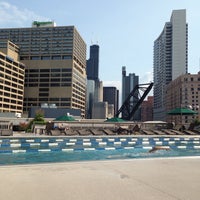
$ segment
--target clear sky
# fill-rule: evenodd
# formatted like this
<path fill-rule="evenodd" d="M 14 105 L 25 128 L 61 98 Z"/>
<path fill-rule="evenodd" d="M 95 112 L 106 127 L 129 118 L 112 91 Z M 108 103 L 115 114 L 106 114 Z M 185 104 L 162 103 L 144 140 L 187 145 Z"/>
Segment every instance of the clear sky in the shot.
<path fill-rule="evenodd" d="M 200 21 L 200 0 L 109 0 L 58 0 L 54 1 L 40 0 L 0 0 L 0 28 L 11 27 L 30 27 L 33 20 L 41 21 L 52 20 L 56 22 L 57 26 L 61 26 L 74 25 L 77 29 L 87 44 L 87 58 L 89 58 L 89 48 L 91 44 L 98 44 L 100 47 L 100 67 L 99 71 L 100 79 L 104 82 L 104 86 L 115 84 L 119 89 L 121 81 L 121 70 L 122 66 L 126 66 L 127 74 L 134 73 L 140 76 L 140 83 L 145 83 L 152 81 L 153 63 L 153 44 L 163 29 L 165 22 L 170 21 L 172 10 L 181 9 L 186 9 L 188 27 L 188 64 L 190 73 L 197 73 L 200 69 Z"/>

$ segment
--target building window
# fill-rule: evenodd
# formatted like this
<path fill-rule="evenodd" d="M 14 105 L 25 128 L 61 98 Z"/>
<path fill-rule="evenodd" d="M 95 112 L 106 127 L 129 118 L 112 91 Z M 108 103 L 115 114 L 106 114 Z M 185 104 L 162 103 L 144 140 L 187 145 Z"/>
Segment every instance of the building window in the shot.
<path fill-rule="evenodd" d="M 50 60 L 50 56 L 42 56 L 42 60 Z"/>
<path fill-rule="evenodd" d="M 55 60 L 61 60 L 61 56 L 52 56 L 52 59 Z"/>
<path fill-rule="evenodd" d="M 40 60 L 40 57 L 38 56 L 33 56 L 32 55 L 31 60 Z"/>
<path fill-rule="evenodd" d="M 40 72 L 49 72 L 51 70 L 47 69 L 40 69 Z"/>
<path fill-rule="evenodd" d="M 39 93 L 39 96 L 43 97 L 47 97 L 48 95 L 48 93 Z"/>
<path fill-rule="evenodd" d="M 40 71 L 37 69 L 30 69 L 30 73 L 38 73 Z"/>
<path fill-rule="evenodd" d="M 51 72 L 60 72 L 62 70 L 60 69 L 55 68 L 51 69 Z"/>
<path fill-rule="evenodd" d="M 50 98 L 50 101 L 59 101 L 59 98 Z"/>

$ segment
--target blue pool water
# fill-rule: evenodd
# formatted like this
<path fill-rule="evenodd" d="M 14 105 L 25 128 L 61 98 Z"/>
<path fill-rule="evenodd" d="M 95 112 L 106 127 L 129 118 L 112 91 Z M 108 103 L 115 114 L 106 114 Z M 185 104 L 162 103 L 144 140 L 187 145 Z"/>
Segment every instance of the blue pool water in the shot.
<path fill-rule="evenodd" d="M 142 158 L 165 157 L 195 156 L 200 156 L 200 137 L 133 137 L 128 137 L 64 137 L 34 138 L 8 138 L 0 139 L 0 165 L 28 164 L 39 163 L 69 162 L 76 161 L 108 160 L 117 159 L 133 159 Z M 149 151 L 153 146 L 170 146 L 170 151 L 160 150 L 150 154 Z"/>

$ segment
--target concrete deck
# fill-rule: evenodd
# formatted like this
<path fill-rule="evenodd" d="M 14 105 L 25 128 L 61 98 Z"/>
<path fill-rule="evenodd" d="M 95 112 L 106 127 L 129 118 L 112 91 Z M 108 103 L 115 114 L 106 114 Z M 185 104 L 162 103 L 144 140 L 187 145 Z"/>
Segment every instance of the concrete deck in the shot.
<path fill-rule="evenodd" d="M 1 166 L 0 169 L 1 184 L 0 191 L 0 195 L 1 199 L 16 200 L 70 200 L 131 200 L 129 199 L 139 200 L 196 200 L 200 198 L 200 157 L 194 158 L 147 159 L 129 160 L 103 161 L 78 162 L 68 163 L 63 163 L 32 165 L 6 166 Z"/>

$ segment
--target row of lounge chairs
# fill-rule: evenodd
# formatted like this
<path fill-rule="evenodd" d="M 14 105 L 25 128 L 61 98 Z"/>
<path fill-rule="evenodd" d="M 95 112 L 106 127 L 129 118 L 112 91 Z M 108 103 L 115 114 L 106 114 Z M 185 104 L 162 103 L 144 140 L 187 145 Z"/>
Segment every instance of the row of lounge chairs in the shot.
<path fill-rule="evenodd" d="M 108 135 L 198 135 L 199 133 L 192 131 L 186 130 L 182 131 L 184 132 L 172 129 L 153 130 L 141 130 L 137 131 L 127 130 L 116 130 L 109 128 L 79 128 L 81 129 L 75 128 L 71 128 L 67 130 L 61 130 L 57 129 L 53 130 L 50 131 L 49 135 L 56 136 L 62 135 L 69 136 L 88 136 L 95 135 L 93 136 Z"/>
<path fill-rule="evenodd" d="M 49 132 L 49 135 L 56 136 L 60 135 L 71 136 L 84 136 L 97 135 L 95 136 L 102 135 L 116 135 L 116 132 L 113 131 L 109 129 L 72 129 L 64 130 L 54 129 Z"/>
<path fill-rule="evenodd" d="M 200 134 L 194 131 L 188 130 L 184 130 L 183 132 L 178 130 L 172 129 L 164 129 L 160 130 L 143 130 L 139 131 L 146 135 L 198 135 Z"/>

